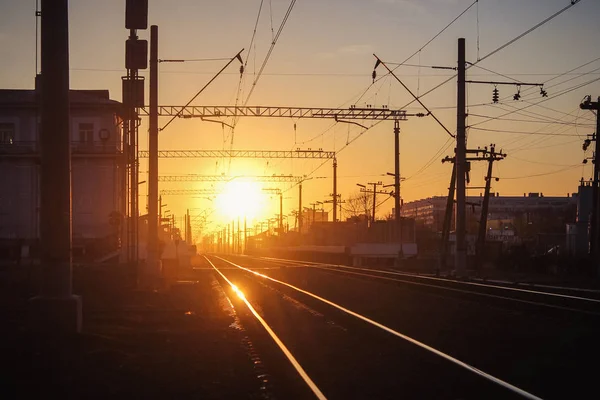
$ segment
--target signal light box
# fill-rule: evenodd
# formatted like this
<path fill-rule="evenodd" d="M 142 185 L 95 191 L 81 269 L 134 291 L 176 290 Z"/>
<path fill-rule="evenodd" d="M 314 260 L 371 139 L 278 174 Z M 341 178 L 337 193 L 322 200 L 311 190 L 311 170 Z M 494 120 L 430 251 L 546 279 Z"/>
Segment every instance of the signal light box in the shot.
<path fill-rule="evenodd" d="M 148 0 L 126 0 L 126 12 L 125 25 L 126 29 L 139 29 L 143 30 L 147 29 L 148 19 Z"/>

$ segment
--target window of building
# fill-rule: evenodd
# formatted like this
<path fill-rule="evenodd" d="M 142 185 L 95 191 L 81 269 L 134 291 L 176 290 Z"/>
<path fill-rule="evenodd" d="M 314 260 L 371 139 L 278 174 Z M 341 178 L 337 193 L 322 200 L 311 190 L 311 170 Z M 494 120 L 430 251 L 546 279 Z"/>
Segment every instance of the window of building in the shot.
<path fill-rule="evenodd" d="M 14 123 L 0 123 L 0 145 L 10 145 L 14 144 L 15 138 L 15 127 Z"/>
<path fill-rule="evenodd" d="M 79 123 L 79 140 L 81 144 L 87 144 L 92 145 L 94 141 L 94 124 L 92 123 Z"/>

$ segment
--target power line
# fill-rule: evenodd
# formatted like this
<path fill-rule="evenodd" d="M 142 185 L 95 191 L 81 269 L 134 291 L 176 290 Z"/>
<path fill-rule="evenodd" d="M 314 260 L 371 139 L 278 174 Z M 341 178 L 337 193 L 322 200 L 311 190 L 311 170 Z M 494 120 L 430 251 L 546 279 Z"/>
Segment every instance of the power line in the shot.
<path fill-rule="evenodd" d="M 559 173 L 574 169 L 574 168 L 578 168 L 582 165 L 580 164 L 575 164 L 577 165 L 572 165 L 568 167 L 553 171 L 545 173 L 534 174 L 522 176 L 514 177 L 501 177 L 501 179 L 506 180 L 510 180 L 525 179 L 534 177 L 545 176 Z"/>
<path fill-rule="evenodd" d="M 556 121 L 540 119 L 536 120 L 531 119 L 529 120 L 523 119 L 505 118 L 501 118 L 502 121 L 513 122 L 533 123 L 544 124 L 555 124 L 559 125 L 580 126 L 594 126 L 594 124 L 586 124 L 571 122 L 563 122 L 556 120 Z M 469 117 L 484 118 L 495 118 L 494 116 L 488 115 L 469 113 Z M 514 113 L 519 114 L 518 111 Z M 529 118 L 534 118 L 533 116 Z M 520 114 L 523 115 L 525 114 Z"/>
<path fill-rule="evenodd" d="M 473 127 L 470 127 L 470 129 L 474 130 L 490 132 L 506 133 L 511 134 L 520 134 L 531 135 L 554 136 L 577 136 L 575 135 L 570 135 L 553 133 L 547 132 L 525 131 L 506 130 L 500 129 L 493 129 Z"/>
<path fill-rule="evenodd" d="M 536 164 L 544 165 L 557 166 L 567 167 L 571 167 L 574 165 L 570 164 L 561 164 L 544 162 L 532 160 L 525 159 L 517 157 L 516 157 L 511 154 L 511 159 L 515 159 L 519 161 Z"/>
<path fill-rule="evenodd" d="M 562 13 L 570 8 L 582 0 L 571 0 L 570 6 L 569 5 L 528 30 L 507 42 L 480 59 L 475 62 L 470 64 L 467 68 L 468 69 L 473 66 L 488 58 L 512 44 L 519 40 L 536 29 L 542 26 Z M 429 94 L 454 79 L 458 75 L 454 73 L 454 75 L 423 94 L 420 96 L 421 98 Z M 415 100 L 412 100 L 404 106 L 399 108 L 403 109 L 414 103 Z"/>
<path fill-rule="evenodd" d="M 600 77 L 586 82 L 564 90 L 558 93 L 553 96 L 545 98 L 540 101 L 536 103 L 528 103 L 528 105 L 517 110 L 509 112 L 493 118 L 470 125 L 471 129 L 476 126 L 481 125 L 490 121 L 498 119 L 514 113 L 517 111 L 521 111 L 530 107 L 539 105 L 541 103 L 551 100 L 578 89 L 600 80 Z"/>

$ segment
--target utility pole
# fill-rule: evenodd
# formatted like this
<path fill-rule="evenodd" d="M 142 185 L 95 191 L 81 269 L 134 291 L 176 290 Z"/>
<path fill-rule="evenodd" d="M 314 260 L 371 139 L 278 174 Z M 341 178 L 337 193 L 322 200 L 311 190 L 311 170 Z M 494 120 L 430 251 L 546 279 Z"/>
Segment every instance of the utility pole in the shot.
<path fill-rule="evenodd" d="M 394 193 L 395 215 L 396 229 L 398 233 L 398 238 L 401 245 L 400 250 L 402 253 L 402 224 L 401 220 L 400 199 L 400 154 L 400 147 L 399 143 L 400 133 L 400 128 L 399 121 L 395 119 L 394 124 L 394 131 L 395 153 L 395 161 L 394 184 Z"/>
<path fill-rule="evenodd" d="M 236 252 L 238 255 L 241 251 L 241 242 L 240 244 L 241 233 L 240 218 L 238 215 L 237 224 L 238 227 L 237 232 L 237 241 Z"/>
<path fill-rule="evenodd" d="M 191 221 L 190 216 L 189 209 L 186 210 L 185 223 L 186 228 L 185 233 L 185 241 L 187 245 L 191 244 Z"/>
<path fill-rule="evenodd" d="M 454 206 L 454 202 L 456 179 L 456 163 L 453 162 L 453 166 L 446 205 L 441 238 L 440 258 L 439 267 L 436 272 L 438 276 L 441 269 L 445 269 L 447 261 L 448 242 Z M 449 157 L 441 161 L 444 162 L 451 160 Z"/>
<path fill-rule="evenodd" d="M 466 171 L 467 167 L 466 156 L 466 73 L 465 42 L 465 38 L 458 38 L 458 64 L 457 69 L 458 73 L 457 102 L 457 121 L 456 144 L 456 201 L 457 205 L 456 216 L 456 245 L 455 262 L 457 274 L 460 278 L 466 274 L 467 262 L 466 231 Z"/>
<path fill-rule="evenodd" d="M 248 253 L 247 252 L 247 218 L 248 217 L 244 216 L 244 254 Z"/>
<path fill-rule="evenodd" d="M 334 158 L 333 161 L 333 195 L 332 193 L 333 199 L 333 223 L 335 224 L 337 221 L 337 196 L 338 198 L 337 191 L 337 158 Z"/>
<path fill-rule="evenodd" d="M 231 223 L 231 252 L 232 254 L 235 253 L 235 220 L 232 220 Z"/>
<path fill-rule="evenodd" d="M 280 189 L 279 194 L 280 211 L 279 216 L 279 236 L 282 236 L 283 234 L 283 212 L 282 214 L 283 206 L 283 193 Z"/>
<path fill-rule="evenodd" d="M 406 179 L 400 176 L 399 151 L 399 122 L 397 128 L 393 131 L 397 134 L 396 138 L 396 142 L 398 154 L 396 166 L 395 173 L 386 173 L 390 176 L 394 176 L 394 184 L 390 185 L 384 185 L 384 187 L 394 186 L 394 193 L 393 193 L 395 202 L 394 213 L 395 222 L 398 242 L 401 244 L 403 243 L 402 221 L 401 212 L 402 202 L 400 193 L 401 189 L 401 181 Z M 402 244 L 400 247 L 401 256 L 402 254 Z"/>
<path fill-rule="evenodd" d="M 507 154 L 496 153 L 494 144 L 491 144 L 489 152 L 486 147 L 484 154 L 484 158 L 487 158 L 488 164 L 488 169 L 486 177 L 486 182 L 484 196 L 482 205 L 478 236 L 477 239 L 476 253 L 477 261 L 475 267 L 480 269 L 485 253 L 485 242 L 487 231 L 487 220 L 492 176 L 493 162 L 502 160 Z M 496 181 L 500 180 L 496 177 Z"/>
<path fill-rule="evenodd" d="M 373 200 L 372 217 L 371 226 L 373 225 L 375 221 L 376 205 L 376 195 L 379 194 L 387 194 L 389 195 L 390 193 L 381 190 L 377 191 L 377 186 L 381 186 L 384 184 L 381 181 L 377 182 L 370 182 L 366 184 L 370 185 L 374 185 L 372 190 L 367 189 L 365 185 L 361 184 L 357 184 L 357 186 L 361 187 L 360 192 L 365 193 L 365 205 L 366 203 L 366 194 L 373 194 Z"/>
<path fill-rule="evenodd" d="M 40 136 L 41 150 L 40 187 L 41 201 L 40 218 L 41 258 L 42 267 L 41 292 L 38 296 L 31 299 L 31 329 L 42 332 L 77 333 L 81 331 L 82 310 L 80 297 L 72 295 L 72 222 L 71 179 L 69 77 L 69 65 L 68 0 L 41 0 L 41 132 Z"/>
<path fill-rule="evenodd" d="M 148 276 L 155 285 L 159 277 L 161 268 L 158 253 L 158 232 L 160 213 L 158 194 L 158 26 L 152 24 L 150 34 L 150 71 L 149 94 L 149 160 L 148 183 L 148 226 L 147 249 L 147 262 L 146 271 Z"/>
<path fill-rule="evenodd" d="M 316 201 L 315 203 L 310 203 L 310 204 L 312 207 L 312 217 L 311 226 L 315 223 L 316 217 L 316 205 L 321 205 L 324 203 L 320 201 Z"/>
<path fill-rule="evenodd" d="M 302 197 L 302 181 L 300 181 L 299 186 L 299 197 L 298 216 L 297 214 L 298 222 L 298 233 L 300 234 L 302 233 L 303 223 L 303 218 Z"/>
<path fill-rule="evenodd" d="M 598 140 L 598 136 L 600 133 L 600 96 L 595 103 L 591 101 L 591 96 L 587 96 L 584 102 L 580 104 L 580 108 L 586 110 L 596 110 L 596 123 L 595 142 L 593 182 L 592 193 L 592 209 L 589 244 L 589 251 L 593 261 L 596 265 L 598 275 L 600 275 L 600 265 L 598 262 L 598 241 L 600 224 L 599 219 L 600 210 L 599 203 L 599 191 L 600 163 L 597 158 L 600 154 L 600 140 Z"/>

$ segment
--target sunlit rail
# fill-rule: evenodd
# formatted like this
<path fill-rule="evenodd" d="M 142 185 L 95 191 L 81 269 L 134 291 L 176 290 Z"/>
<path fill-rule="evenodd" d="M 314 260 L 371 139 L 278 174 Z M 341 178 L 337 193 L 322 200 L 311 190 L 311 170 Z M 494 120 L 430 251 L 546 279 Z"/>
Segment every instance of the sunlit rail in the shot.
<path fill-rule="evenodd" d="M 308 375 L 304 369 L 285 345 L 279 338 L 263 318 L 261 317 L 248 300 L 242 290 L 235 285 L 205 256 L 205 258 L 212 267 L 230 286 L 239 298 L 243 301 L 254 316 L 261 324 L 296 370 L 301 377 L 318 399 L 323 400 L 327 399 L 311 378 Z"/>
<path fill-rule="evenodd" d="M 578 296 L 564 294 L 547 291 L 540 291 L 528 289 L 510 287 L 499 285 L 467 281 L 461 281 L 438 277 L 408 273 L 367 268 L 354 267 L 336 264 L 332 264 L 304 261 L 264 257 L 260 257 L 261 260 L 276 262 L 289 262 L 306 266 L 330 270 L 336 270 L 340 272 L 351 273 L 345 270 L 354 270 L 364 272 L 375 278 L 385 279 L 385 277 L 372 274 L 378 273 L 385 275 L 407 277 L 425 280 L 433 282 L 448 283 L 475 287 L 527 294 L 552 297 L 552 298 L 572 300 L 600 304 L 600 299 Z M 422 283 L 404 280 L 392 279 L 401 282 L 412 284 L 439 288 L 495 297 L 495 296 L 480 292 L 463 290 L 439 285 L 430 285 Z M 574 289 L 563 287 L 559 287 L 546 285 L 546 288 L 569 291 Z M 507 299 L 519 301 L 519 299 L 505 297 Z M 551 306 L 541 302 L 540 305 Z"/>
<path fill-rule="evenodd" d="M 419 347 L 445 359 L 453 364 L 478 375 L 483 378 L 527 399 L 531 399 L 540 400 L 540 398 L 530 393 L 496 377 L 474 367 L 443 352 L 417 340 L 369 318 L 357 312 L 353 311 L 338 304 L 313 293 L 283 281 L 273 278 L 237 264 L 224 258 L 217 256 L 213 256 L 242 270 L 292 289 L 316 299 L 337 309 L 343 312 L 359 319 L 369 324 L 407 341 Z"/>

